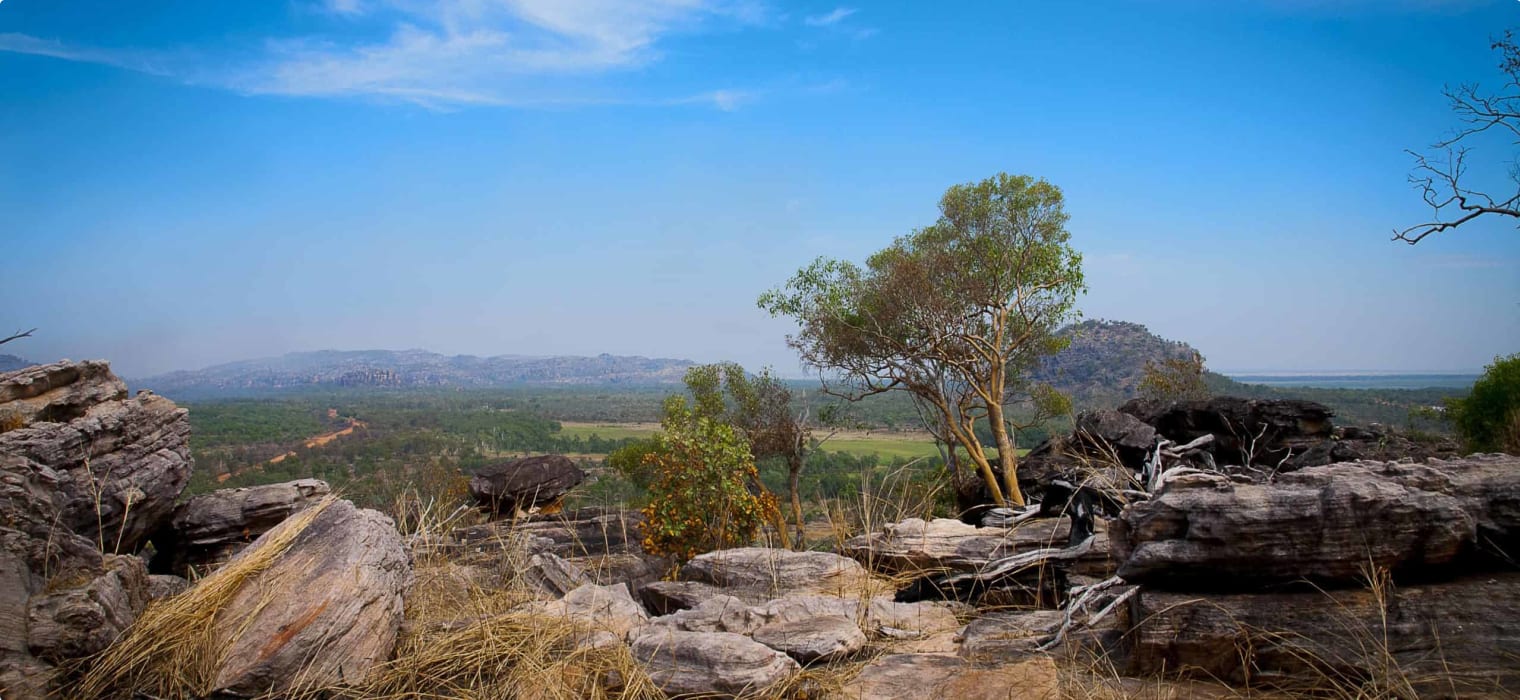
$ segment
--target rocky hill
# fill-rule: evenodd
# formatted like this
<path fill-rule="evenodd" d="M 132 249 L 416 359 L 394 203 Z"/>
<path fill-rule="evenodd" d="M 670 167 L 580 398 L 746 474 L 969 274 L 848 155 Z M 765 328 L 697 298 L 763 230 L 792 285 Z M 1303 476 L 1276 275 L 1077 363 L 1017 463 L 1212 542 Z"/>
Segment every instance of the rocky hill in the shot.
<path fill-rule="evenodd" d="M 0 354 L 0 372 L 8 372 L 28 367 L 36 364 L 18 356 L 7 354 Z"/>
<path fill-rule="evenodd" d="M 364 351 L 323 351 L 287 354 L 279 357 L 234 362 L 192 371 L 181 371 L 134 381 L 136 385 L 178 398 L 201 398 L 307 388 L 362 387 L 420 388 L 425 387 L 485 388 L 518 385 L 659 384 L 679 382 L 691 362 L 687 360 L 614 355 L 537 357 L 513 355 L 482 357 L 467 355 L 448 356 L 421 350 L 394 351 L 372 350 Z"/>
<path fill-rule="evenodd" d="M 1135 396 L 1148 361 L 1159 363 L 1168 359 L 1190 357 L 1195 350 L 1185 343 L 1166 339 L 1152 333 L 1144 325 L 1122 321 L 1090 320 L 1063 328 L 1058 334 L 1070 339 L 1070 345 L 1064 350 L 1046 359 L 1035 374 L 1035 380 L 1049 383 L 1070 396 L 1078 406 L 1089 407 L 1115 406 Z"/>

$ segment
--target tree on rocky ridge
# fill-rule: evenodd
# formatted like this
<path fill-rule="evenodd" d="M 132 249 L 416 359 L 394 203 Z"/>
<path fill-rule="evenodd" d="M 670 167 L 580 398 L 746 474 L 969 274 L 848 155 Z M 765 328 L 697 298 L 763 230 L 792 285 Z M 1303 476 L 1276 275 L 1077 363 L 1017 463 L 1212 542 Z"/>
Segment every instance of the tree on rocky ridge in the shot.
<path fill-rule="evenodd" d="M 1462 179 L 1467 175 L 1469 145 L 1489 133 L 1520 137 L 1520 48 L 1511 29 L 1492 41 L 1491 48 L 1500 53 L 1499 67 L 1505 76 L 1504 82 L 1497 90 L 1487 91 L 1472 83 L 1447 88 L 1444 93 L 1461 124 L 1451 135 L 1433 144 L 1434 155 L 1409 152 L 1416 160 L 1410 179 L 1432 210 L 1431 220 L 1395 232 L 1394 239 L 1414 244 L 1433 234 L 1451 230 L 1482 217 L 1499 216 L 1520 219 L 1520 168 L 1511 166 L 1508 173 L 1515 188 L 1511 193 L 1495 195 L 1472 188 Z"/>
<path fill-rule="evenodd" d="M 1017 460 L 1006 407 L 1017 398 L 1041 395 L 1027 378 L 1037 359 L 1065 345 L 1054 332 L 1075 315 L 1074 298 L 1085 290 L 1080 255 L 1070 248 L 1061 189 L 1042 179 L 1001 174 L 982 181 L 951 187 L 941 199 L 939 220 L 907 235 L 871 256 L 864 266 L 822 258 L 797 273 L 784 287 L 765 293 L 758 303 L 771 314 L 794 318 L 800 329 L 787 340 L 806 364 L 821 372 L 826 391 L 852 399 L 889 391 L 907 391 L 931 410 L 938 426 L 966 452 L 997 503 L 1023 504 L 1016 477 Z M 1001 476 L 975 434 L 981 420 L 990 427 L 1001 463 Z"/>

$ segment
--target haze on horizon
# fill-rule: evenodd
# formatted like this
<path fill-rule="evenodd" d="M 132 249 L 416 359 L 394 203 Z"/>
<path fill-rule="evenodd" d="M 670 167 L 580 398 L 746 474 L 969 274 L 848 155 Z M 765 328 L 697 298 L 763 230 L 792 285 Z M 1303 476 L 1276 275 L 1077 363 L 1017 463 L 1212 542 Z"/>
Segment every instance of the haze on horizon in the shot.
<path fill-rule="evenodd" d="M 290 0 L 283 2 L 3 0 L 0 10 L 0 246 L 6 252 L 0 333 L 38 326 L 37 336 L 0 348 L 34 360 L 104 358 L 130 378 L 309 349 L 423 348 L 444 354 L 627 355 L 733 361 L 797 373 L 787 322 L 766 317 L 754 299 L 819 255 L 859 260 L 933 218 L 945 188 L 1003 171 L 1043 176 L 1065 190 L 1073 246 L 1083 253 L 1090 291 L 1079 303 L 1086 317 L 1131 321 L 1202 350 L 1212 369 L 1257 372 L 1470 371 L 1520 348 L 1520 232 L 1504 221 L 1482 221 L 1413 246 L 1389 242 L 1391 233 L 1429 214 L 1407 182 L 1410 149 L 1423 149 L 1457 124 L 1440 92 L 1446 84 L 1499 81 L 1489 38 L 1520 23 L 1520 4 L 1509 0 L 1145 0 L 976 4 L 949 10 L 920 3 L 802 3 L 756 0 Z M 1471 177 L 1502 184 L 1511 149 L 1487 155 Z"/>

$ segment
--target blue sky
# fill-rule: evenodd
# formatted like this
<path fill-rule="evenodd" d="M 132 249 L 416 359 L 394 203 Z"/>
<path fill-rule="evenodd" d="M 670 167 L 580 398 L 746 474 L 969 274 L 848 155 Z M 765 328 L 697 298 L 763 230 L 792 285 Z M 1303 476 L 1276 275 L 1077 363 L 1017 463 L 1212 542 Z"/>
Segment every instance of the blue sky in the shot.
<path fill-rule="evenodd" d="M 1440 90 L 1450 82 L 1499 83 L 1489 37 L 1520 22 L 1514 0 L 1186 0 L 807 4 L 737 0 L 266 0 L 0 0 L 0 235 L 5 261 L 0 331 L 39 326 L 37 336 L 2 348 L 35 359 L 106 357 L 129 377 L 303 349 L 416 348 L 468 354 L 639 354 L 798 368 L 783 339 L 790 326 L 755 309 L 756 296 L 820 254 L 857 260 L 932 219 L 944 188 L 1004 171 L 1044 176 L 1065 190 L 1074 245 L 1085 254 L 1090 291 L 1080 302 L 1086 317 L 1131 320 L 1202 349 L 1212 367 L 1228 370 L 1470 370 L 1520 348 L 1520 234 L 1511 222 L 1485 221 L 1410 247 L 1387 239 L 1427 213 L 1407 181 L 1409 155 L 1456 126 Z M 1516 147 L 1502 139 L 1482 142 L 1471 177 L 1502 191 Z"/>

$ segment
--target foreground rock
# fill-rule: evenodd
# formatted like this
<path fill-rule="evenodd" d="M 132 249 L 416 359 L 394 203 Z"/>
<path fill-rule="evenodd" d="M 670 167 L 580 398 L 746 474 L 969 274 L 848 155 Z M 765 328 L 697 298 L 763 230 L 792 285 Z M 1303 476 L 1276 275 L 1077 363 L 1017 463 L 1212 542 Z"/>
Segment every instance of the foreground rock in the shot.
<path fill-rule="evenodd" d="M 101 362 L 61 362 L 0 374 L 0 687 L 5 698 L 41 698 L 57 692 L 54 665 L 104 648 L 138 617 L 148 599 L 146 572 L 137 558 L 102 556 L 101 550 L 131 552 L 166 518 L 190 473 L 185 412 L 166 399 L 145 393 L 128 400 L 125 385 Z"/>
<path fill-rule="evenodd" d="M 184 575 L 192 573 L 203 574 L 225 561 L 255 539 L 296 512 L 318 502 L 331 491 L 325 482 L 314 479 L 303 479 L 284 483 L 222 490 L 194 497 L 176 507 L 168 524 L 152 536 L 156 551 L 152 564 L 154 573 Z"/>
<path fill-rule="evenodd" d="M 584 481 L 585 473 L 568 458 L 560 455 L 544 455 L 521 458 L 487 466 L 478 470 L 469 482 L 469 489 L 476 502 L 494 518 L 510 518 L 536 507 L 554 506 L 572 488 Z"/>
<path fill-rule="evenodd" d="M 923 698 L 953 698 L 957 700 L 1006 700 L 1010 698 L 1037 700 L 1057 700 L 1062 697 L 1056 666 L 1048 656 L 1038 656 L 991 666 L 975 666 L 958 657 L 932 654 L 896 654 L 882 657 L 870 663 L 844 688 L 843 697 L 852 700 L 919 700 Z"/>
<path fill-rule="evenodd" d="M 785 653 L 803 664 L 841 660 L 857 653 L 866 645 L 867 638 L 853 619 L 836 616 L 823 616 L 804 620 L 773 622 L 757 628 L 750 636 L 756 641 L 778 651 Z"/>
<path fill-rule="evenodd" d="M 751 547 L 715 551 L 697 556 L 682 569 L 683 578 L 717 587 L 724 593 L 751 602 L 760 602 L 790 594 L 823 593 L 839 595 L 857 595 L 866 590 L 870 580 L 868 572 L 856 561 L 839 555 L 823 552 L 799 552 L 772 548 Z"/>
<path fill-rule="evenodd" d="M 1271 484 L 1238 483 L 1223 475 L 1196 473 L 1170 480 L 1152 500 L 1129 505 L 1111 530 L 1115 555 L 1122 563 L 1118 573 L 1128 581 L 1172 588 L 1228 588 L 1305 579 L 1347 583 L 1361 582 L 1369 565 L 1426 577 L 1479 551 L 1516 552 L 1520 532 L 1520 456 L 1476 455 L 1465 459 L 1433 460 L 1425 464 L 1359 462 L 1309 468 L 1280 476 Z"/>
<path fill-rule="evenodd" d="M 637 637 L 632 646 L 633 654 L 657 686 L 669 696 L 735 697 L 762 694 L 767 690 L 785 681 L 801 667 L 785 654 L 741 635 L 723 632 L 689 632 L 657 627 Z"/>
<path fill-rule="evenodd" d="M 982 569 L 991 561 L 1026 552 L 1053 547 L 1066 547 L 1069 538 L 1070 520 L 1064 517 L 1032 520 L 1013 528 L 977 527 L 952 519 L 936 519 L 929 521 L 913 518 L 885 527 L 880 531 L 851 539 L 842 546 L 841 552 L 881 572 L 893 575 L 924 575 L 949 572 L 969 572 Z M 1072 565 L 1071 572 L 1103 578 L 1112 574 L 1113 568 L 1109 555 L 1109 544 L 1104 522 L 1099 519 L 1095 524 L 1097 536 L 1091 549 Z"/>
<path fill-rule="evenodd" d="M 1351 590 L 1197 596 L 1143 589 L 1133 603 L 1132 655 L 1129 671 L 1134 674 L 1177 673 L 1257 686 L 1334 679 L 1353 685 L 1392 687 L 1411 682 L 1419 697 L 1502 697 L 1520 693 L 1520 617 L 1520 573 L 1506 573 L 1447 583 L 1384 589 L 1385 600 L 1374 590 Z"/>
<path fill-rule="evenodd" d="M 362 682 L 375 667 L 390 657 L 402 619 L 403 599 L 414 581 L 410 559 L 391 521 L 376 511 L 358 509 L 345 500 L 314 507 L 322 509 L 294 538 L 287 551 L 265 569 L 252 576 L 217 615 L 214 634 L 227 645 L 214 685 L 219 692 L 252 696 L 268 692 L 280 693 L 299 683 L 315 685 Z M 227 564 L 230 569 L 246 558 L 263 556 L 259 550 L 288 535 L 286 531 L 303 523 L 296 517 L 272 529 Z"/>
<path fill-rule="evenodd" d="M 39 420 L 0 434 L 0 453 L 21 457 L 33 463 L 32 469 L 47 473 L 60 504 L 58 525 L 92 540 L 104 550 L 123 553 L 135 552 L 170 514 L 191 473 L 188 440 L 190 429 L 187 412 L 168 399 L 145 392 L 125 399 L 125 386 L 100 363 L 60 362 L 0 375 L 0 395 L 23 397 L 0 405 L 0 412 L 20 411 L 20 415 L 68 420 L 64 422 Z"/>
<path fill-rule="evenodd" d="M 562 618 L 569 624 L 588 629 L 610 632 L 620 638 L 627 638 L 635 630 L 644 626 L 648 619 L 647 613 L 632 597 L 625 584 L 606 586 L 585 583 L 558 600 L 532 603 L 524 607 L 525 611 L 555 618 Z"/>

